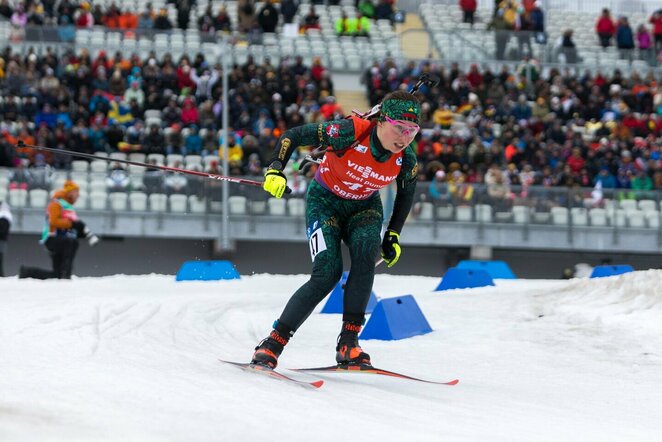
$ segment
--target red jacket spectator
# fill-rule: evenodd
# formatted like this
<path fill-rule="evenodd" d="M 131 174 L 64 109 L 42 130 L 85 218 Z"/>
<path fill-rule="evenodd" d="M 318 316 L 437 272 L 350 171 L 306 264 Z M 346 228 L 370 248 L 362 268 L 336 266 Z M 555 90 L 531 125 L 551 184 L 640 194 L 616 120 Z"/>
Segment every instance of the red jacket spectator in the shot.
<path fill-rule="evenodd" d="M 195 104 L 191 98 L 187 97 L 183 102 L 182 110 L 181 115 L 181 120 L 184 125 L 198 124 L 198 111 Z"/>
<path fill-rule="evenodd" d="M 662 13 L 658 12 L 655 12 L 648 21 L 652 24 L 653 24 L 653 34 L 656 35 L 662 35 Z"/>
<path fill-rule="evenodd" d="M 602 15 L 598 20 L 596 26 L 596 32 L 599 34 L 607 34 L 612 35 L 616 32 L 616 27 L 609 15 Z"/>
<path fill-rule="evenodd" d="M 477 8 L 477 0 L 459 0 L 459 4 L 460 8 L 464 11 L 468 11 L 475 12 Z"/>
<path fill-rule="evenodd" d="M 196 88 L 196 84 L 190 76 L 190 66 L 185 65 L 177 68 L 176 74 L 177 78 L 177 85 L 179 89 L 186 87 L 190 88 L 190 92 L 194 92 Z"/>
<path fill-rule="evenodd" d="M 581 155 L 581 150 L 577 148 L 574 148 L 571 156 L 567 159 L 566 163 L 571 169 L 574 174 L 579 174 L 580 171 L 585 167 L 586 163 L 585 159 Z"/>
<path fill-rule="evenodd" d="M 476 88 L 477 87 L 483 83 L 483 77 L 480 72 L 479 73 L 478 67 L 476 64 L 472 64 L 469 72 L 466 77 L 470 84 L 471 84 L 472 88 Z"/>
<path fill-rule="evenodd" d="M 612 37 L 616 31 L 616 26 L 611 18 L 609 10 L 605 8 L 602 13 L 596 24 L 596 31 L 599 37 L 601 46 L 604 48 L 610 46 Z"/>

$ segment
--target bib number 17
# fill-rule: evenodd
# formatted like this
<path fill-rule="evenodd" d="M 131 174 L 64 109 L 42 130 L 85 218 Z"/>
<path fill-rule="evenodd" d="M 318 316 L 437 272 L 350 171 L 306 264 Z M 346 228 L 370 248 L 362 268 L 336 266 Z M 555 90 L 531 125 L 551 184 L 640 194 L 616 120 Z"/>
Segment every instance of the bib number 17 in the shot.
<path fill-rule="evenodd" d="M 310 237 L 309 242 L 309 247 L 311 255 L 311 259 L 313 262 L 318 254 L 327 249 L 321 226 L 313 232 Z"/>

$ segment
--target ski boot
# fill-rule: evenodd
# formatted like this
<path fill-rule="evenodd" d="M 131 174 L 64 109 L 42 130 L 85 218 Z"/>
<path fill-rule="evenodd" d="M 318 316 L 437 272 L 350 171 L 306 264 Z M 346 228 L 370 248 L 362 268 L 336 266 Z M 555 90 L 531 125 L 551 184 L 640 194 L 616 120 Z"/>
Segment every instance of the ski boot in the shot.
<path fill-rule="evenodd" d="M 279 331 L 278 327 L 272 331 L 268 337 L 261 341 L 255 349 L 255 351 L 252 357 L 251 364 L 258 365 L 271 369 L 275 369 L 277 365 L 279 357 L 288 341 L 291 334 L 283 331 Z"/>
<path fill-rule="evenodd" d="M 341 332 L 338 338 L 338 341 L 336 349 L 336 360 L 339 365 L 355 365 L 371 366 L 370 356 L 361 349 L 358 342 L 358 335 L 361 329 L 361 324 L 356 322 L 344 321 Z"/>

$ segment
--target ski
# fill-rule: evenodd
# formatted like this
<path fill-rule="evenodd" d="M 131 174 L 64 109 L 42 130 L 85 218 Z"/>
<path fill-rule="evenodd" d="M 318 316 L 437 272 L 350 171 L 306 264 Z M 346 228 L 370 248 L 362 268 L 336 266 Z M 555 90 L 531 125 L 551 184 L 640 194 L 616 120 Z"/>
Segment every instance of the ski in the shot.
<path fill-rule="evenodd" d="M 219 359 L 220 362 L 235 366 L 245 371 L 261 374 L 267 376 L 287 382 L 302 386 L 304 387 L 318 389 L 324 384 L 323 380 L 312 381 L 312 382 L 295 379 L 269 368 L 258 365 L 254 365 L 249 363 L 243 363 L 230 361 Z"/>
<path fill-rule="evenodd" d="M 380 369 L 372 366 L 362 365 L 333 365 L 324 367 L 306 368 L 292 369 L 293 371 L 304 372 L 323 372 L 336 373 L 340 372 L 349 373 L 354 373 L 369 374 L 389 376 L 397 378 L 433 384 L 453 386 L 459 383 L 458 379 L 450 380 L 452 381 L 442 382 L 426 380 L 391 371 Z"/>

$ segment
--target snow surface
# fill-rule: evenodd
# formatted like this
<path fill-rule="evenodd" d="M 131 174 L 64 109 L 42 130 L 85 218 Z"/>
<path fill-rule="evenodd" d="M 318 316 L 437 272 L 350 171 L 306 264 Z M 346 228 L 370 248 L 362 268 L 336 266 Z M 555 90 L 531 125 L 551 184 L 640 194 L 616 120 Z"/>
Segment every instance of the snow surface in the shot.
<path fill-rule="evenodd" d="M 239 280 L 214 282 L 176 282 L 171 275 L 125 276 L 49 281 L 0 278 L 0 441 L 343 441 L 662 441 L 662 270 L 650 270 L 601 279 L 547 280 L 497 280 L 496 287 L 433 292 L 440 278 L 377 275 L 374 290 L 380 299 L 412 293 L 435 332 L 401 341 L 361 341 L 376 366 L 432 380 L 461 379 L 458 385 L 451 387 L 357 374 L 292 375 L 326 382 L 318 391 L 243 372 L 216 359 L 248 360 L 256 343 L 266 336 L 290 295 L 308 276 L 252 275 Z M 298 332 L 281 356 L 281 368 L 332 364 L 341 315 L 313 314 Z"/>

